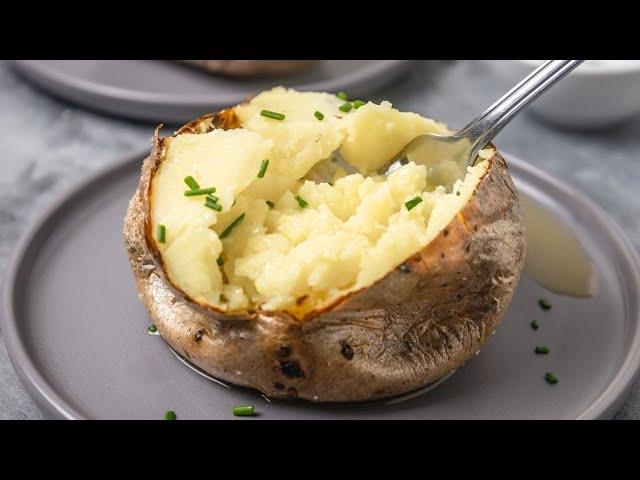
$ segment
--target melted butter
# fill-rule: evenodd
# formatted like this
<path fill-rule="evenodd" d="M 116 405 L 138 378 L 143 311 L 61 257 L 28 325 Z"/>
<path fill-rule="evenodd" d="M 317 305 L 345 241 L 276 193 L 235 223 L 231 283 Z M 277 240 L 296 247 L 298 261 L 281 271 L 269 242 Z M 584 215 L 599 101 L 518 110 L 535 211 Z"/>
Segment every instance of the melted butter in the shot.
<path fill-rule="evenodd" d="M 527 250 L 525 265 L 525 273 L 545 288 L 559 294 L 577 297 L 591 297 L 597 293 L 597 271 L 593 263 L 580 242 L 566 225 L 544 208 L 522 195 L 519 200 L 525 217 Z"/>

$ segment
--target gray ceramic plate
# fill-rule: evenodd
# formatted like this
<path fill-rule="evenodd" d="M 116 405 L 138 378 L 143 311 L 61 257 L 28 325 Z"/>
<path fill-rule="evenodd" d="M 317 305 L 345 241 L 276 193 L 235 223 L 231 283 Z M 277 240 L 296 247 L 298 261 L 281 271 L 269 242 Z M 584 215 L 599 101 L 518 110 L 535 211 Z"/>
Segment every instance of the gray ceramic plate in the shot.
<path fill-rule="evenodd" d="M 15 369 L 37 403 L 50 416 L 60 418 L 138 418 L 161 419 L 167 409 L 174 409 L 180 418 L 230 419 L 230 408 L 236 404 L 255 404 L 262 419 L 345 419 L 556 418 L 565 419 L 610 417 L 624 399 L 640 364 L 640 320 L 639 316 L 640 272 L 637 254 L 616 225 L 596 206 L 586 198 L 524 162 L 508 156 L 511 171 L 520 192 L 550 210 L 567 224 L 583 242 L 599 272 L 600 293 L 592 299 L 576 299 L 550 294 L 524 276 L 503 323 L 479 354 L 433 391 L 393 404 L 316 405 L 303 402 L 267 401 L 254 391 L 218 385 L 193 372 L 173 355 L 160 337 L 146 334 L 148 318 L 136 292 L 123 247 L 122 226 L 127 203 L 136 185 L 143 155 L 128 157 L 88 180 L 51 208 L 23 239 L 7 272 L 4 315 L 0 323 Z M 551 387 L 542 379 L 545 371 L 555 371 L 561 382 Z M 552 300 L 553 309 L 543 313 L 536 303 L 542 295 Z M 532 350 L 537 343 L 551 346 L 551 355 L 535 356 Z M 533 318 L 542 324 L 536 332 L 528 325 Z"/>
<path fill-rule="evenodd" d="M 412 62 L 405 60 L 323 60 L 307 70 L 293 75 L 255 79 L 236 79 L 212 74 L 170 61 L 142 60 L 19 60 L 12 63 L 25 76 L 37 85 L 54 94 L 66 99 L 97 110 L 126 117 L 160 123 L 184 123 L 203 114 L 239 103 L 248 96 L 277 85 L 282 85 L 303 90 L 332 91 L 346 91 L 353 96 L 365 97 L 409 68 Z"/>

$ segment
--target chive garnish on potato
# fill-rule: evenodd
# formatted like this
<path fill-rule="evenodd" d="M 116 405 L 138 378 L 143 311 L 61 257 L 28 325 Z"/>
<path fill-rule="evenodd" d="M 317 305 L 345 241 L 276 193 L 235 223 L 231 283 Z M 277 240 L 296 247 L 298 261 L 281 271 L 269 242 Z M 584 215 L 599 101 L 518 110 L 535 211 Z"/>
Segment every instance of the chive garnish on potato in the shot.
<path fill-rule="evenodd" d="M 245 215 L 245 213 L 243 213 L 235 219 L 219 236 L 220 239 L 223 239 L 230 235 L 230 234 L 235 227 L 244 219 Z"/>
<path fill-rule="evenodd" d="M 165 225 L 161 224 L 157 226 L 156 237 L 158 242 L 161 243 L 166 243 L 166 229 Z"/>
<path fill-rule="evenodd" d="M 198 196 L 210 194 L 216 192 L 216 188 L 214 187 L 211 187 L 207 188 L 201 188 L 189 190 L 184 192 L 185 197 L 186 196 Z"/>
<path fill-rule="evenodd" d="M 212 198 L 208 196 L 207 197 L 205 201 L 205 206 L 218 212 L 222 211 L 222 206 L 217 203 L 217 201 Z"/>
<path fill-rule="evenodd" d="M 408 211 L 409 211 L 423 201 L 422 197 L 418 196 L 417 196 L 412 199 L 406 202 L 405 205 Z"/>
<path fill-rule="evenodd" d="M 216 261 L 217 265 L 219 266 L 223 266 L 224 264 L 224 258 L 223 260 L 222 256 L 219 256 Z"/>
<path fill-rule="evenodd" d="M 266 204 L 268 205 L 270 209 L 273 209 L 274 207 L 274 203 L 272 201 L 268 200 L 266 200 Z"/>
<path fill-rule="evenodd" d="M 340 99 L 346 101 L 347 101 L 348 97 L 346 93 L 346 92 L 341 91 L 336 94 L 336 96 Z"/>
<path fill-rule="evenodd" d="M 349 102 L 345 102 L 347 103 L 343 103 L 339 108 L 340 111 L 345 112 L 345 113 L 350 111 L 353 107 L 353 105 Z"/>
<path fill-rule="evenodd" d="M 309 204 L 307 201 L 298 195 L 296 195 L 295 198 L 298 203 L 298 204 L 302 209 L 306 208 Z"/>
<path fill-rule="evenodd" d="M 252 405 L 248 405 L 250 406 L 234 406 L 232 410 L 234 416 L 253 416 L 255 411 L 255 407 Z"/>
<path fill-rule="evenodd" d="M 281 121 L 285 119 L 285 115 L 281 113 L 268 110 L 262 110 L 260 113 L 261 116 Z"/>
<path fill-rule="evenodd" d="M 356 100 L 352 102 L 354 110 L 355 109 L 357 109 L 366 104 L 364 103 L 367 103 L 361 100 Z"/>
<path fill-rule="evenodd" d="M 257 175 L 257 178 L 263 178 L 265 174 L 269 164 L 269 159 L 264 159 L 261 164 L 261 166 L 259 171 Z"/>
<path fill-rule="evenodd" d="M 321 121 L 324 119 L 324 115 L 319 111 L 315 111 L 314 114 L 315 118 Z"/>
<path fill-rule="evenodd" d="M 200 188 L 200 187 L 197 181 L 191 176 L 184 177 L 184 181 L 191 190 L 196 190 Z"/>

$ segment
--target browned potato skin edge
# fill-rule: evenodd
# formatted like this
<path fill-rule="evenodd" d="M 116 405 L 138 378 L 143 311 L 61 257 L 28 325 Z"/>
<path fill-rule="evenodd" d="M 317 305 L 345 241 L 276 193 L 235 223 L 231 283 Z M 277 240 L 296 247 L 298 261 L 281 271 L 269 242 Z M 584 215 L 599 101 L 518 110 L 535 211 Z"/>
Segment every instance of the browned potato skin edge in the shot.
<path fill-rule="evenodd" d="M 525 256 L 524 223 L 516 192 L 503 158 L 497 151 L 467 205 L 431 243 L 372 285 L 344 297 L 302 322 L 283 312 L 230 314 L 198 304 L 168 281 L 153 241 L 148 210 L 149 191 L 153 174 L 162 160 L 163 142 L 155 131 L 151 155 L 144 161 L 139 186 L 129 204 L 124 227 L 125 244 L 141 299 L 165 341 L 186 358 L 215 377 L 240 385 L 256 388 L 271 397 L 307 399 L 316 402 L 364 401 L 399 395 L 425 386 L 452 372 L 478 351 L 498 326 L 518 283 Z M 214 128 L 234 128 L 238 126 L 232 108 L 194 120 L 178 131 L 203 133 Z"/>

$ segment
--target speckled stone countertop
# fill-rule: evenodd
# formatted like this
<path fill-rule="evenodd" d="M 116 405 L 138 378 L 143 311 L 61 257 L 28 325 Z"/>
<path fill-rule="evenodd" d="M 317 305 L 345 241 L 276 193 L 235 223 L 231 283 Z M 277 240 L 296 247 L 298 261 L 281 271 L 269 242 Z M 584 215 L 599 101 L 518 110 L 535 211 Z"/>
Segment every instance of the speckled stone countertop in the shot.
<path fill-rule="evenodd" d="M 45 206 L 88 173 L 116 159 L 122 154 L 139 151 L 149 145 L 153 126 L 100 115 L 51 97 L 26 83 L 14 73 L 7 62 L 0 61 L 0 143 L 3 152 L 0 158 L 0 272 L 4 273 L 11 253 L 23 231 Z M 584 192 L 611 215 L 625 231 L 636 247 L 640 246 L 640 117 L 609 131 L 583 133 L 562 131 L 539 122 L 526 112 L 514 120 L 498 139 L 501 149 L 525 159 L 533 159 L 538 166 Z M 460 61 L 456 62 L 422 62 L 407 76 L 378 93 L 373 100 L 387 99 L 400 109 L 420 112 L 446 122 L 452 126 L 460 126 L 511 87 L 496 75 L 491 61 Z M 0 331 L 0 419 L 37 419 L 43 417 L 18 380 L 9 360 Z M 630 398 L 616 415 L 617 419 L 640 419 L 640 380 L 634 387 Z"/>

